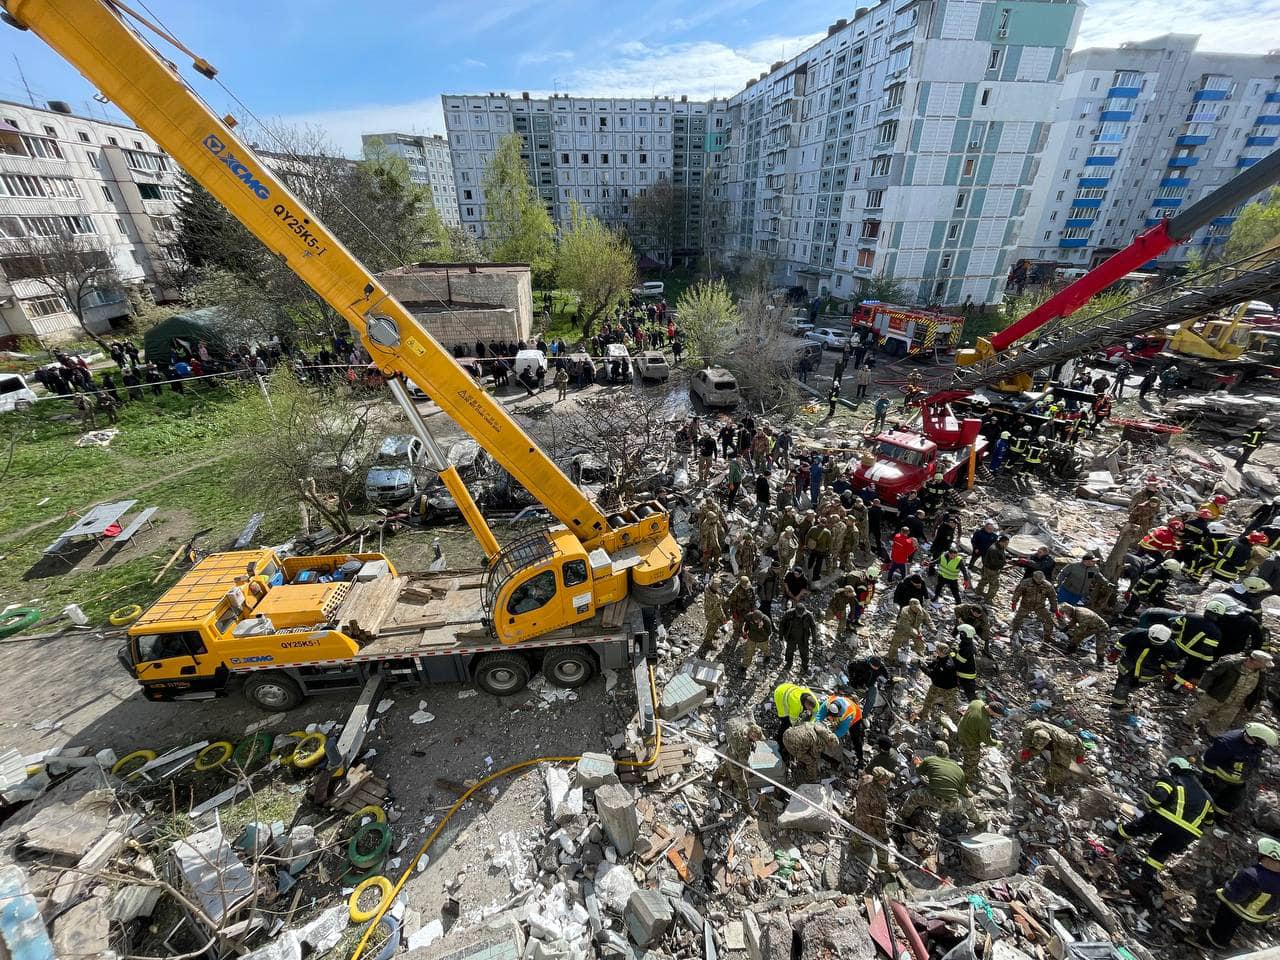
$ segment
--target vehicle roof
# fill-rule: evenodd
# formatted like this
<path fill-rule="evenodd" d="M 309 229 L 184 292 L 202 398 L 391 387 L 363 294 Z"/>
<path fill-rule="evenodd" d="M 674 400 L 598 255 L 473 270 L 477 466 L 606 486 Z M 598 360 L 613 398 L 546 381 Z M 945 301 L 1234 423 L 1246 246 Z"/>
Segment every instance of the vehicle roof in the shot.
<path fill-rule="evenodd" d="M 378 456 L 383 457 L 402 456 L 407 454 L 411 445 L 416 438 L 410 435 L 393 435 L 384 438 L 379 445 Z"/>
<path fill-rule="evenodd" d="M 618 343 L 611 343 L 606 346 L 606 353 L 609 355 L 629 355 L 625 345 Z"/>
<path fill-rule="evenodd" d="M 537 357 L 545 360 L 545 355 L 542 351 L 530 348 L 522 350 L 518 350 L 516 356 L 517 358 L 524 357 Z"/>
<path fill-rule="evenodd" d="M 640 353 L 639 357 L 648 361 L 656 361 L 665 363 L 666 361 L 665 355 L 660 351 L 654 350 L 647 350 Z"/>
<path fill-rule="evenodd" d="M 245 574 L 249 563 L 253 561 L 257 569 L 275 557 L 270 549 L 259 549 L 210 554 L 198 563 L 144 612 L 128 631 L 134 636 L 146 632 L 145 627 L 187 621 L 202 621 L 211 614 L 235 583 L 236 577 Z"/>
<path fill-rule="evenodd" d="M 718 379 L 734 379 L 732 373 L 723 367 L 714 366 L 704 367 L 704 372 L 710 377 Z"/>
<path fill-rule="evenodd" d="M 902 431 L 889 430 L 881 433 L 875 437 L 875 441 L 888 442 L 894 445 L 921 451 L 927 451 L 936 446 L 933 442 L 918 434 Z"/>

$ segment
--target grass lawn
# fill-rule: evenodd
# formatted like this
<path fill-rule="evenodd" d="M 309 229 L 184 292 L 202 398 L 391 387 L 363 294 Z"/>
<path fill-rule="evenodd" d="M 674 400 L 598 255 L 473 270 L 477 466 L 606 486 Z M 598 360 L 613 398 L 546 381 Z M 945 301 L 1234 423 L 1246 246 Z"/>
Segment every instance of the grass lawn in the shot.
<path fill-rule="evenodd" d="M 546 290 L 538 289 L 533 291 L 534 329 L 548 339 L 563 338 L 570 347 L 579 341 L 581 335 L 573 320 L 578 304 L 578 295 L 572 290 L 552 289 L 552 306 L 550 323 L 543 326 L 542 313 Z M 695 272 L 684 270 L 673 270 L 655 278 L 665 284 L 664 294 L 668 304 L 674 307 L 684 291 L 699 278 Z"/>

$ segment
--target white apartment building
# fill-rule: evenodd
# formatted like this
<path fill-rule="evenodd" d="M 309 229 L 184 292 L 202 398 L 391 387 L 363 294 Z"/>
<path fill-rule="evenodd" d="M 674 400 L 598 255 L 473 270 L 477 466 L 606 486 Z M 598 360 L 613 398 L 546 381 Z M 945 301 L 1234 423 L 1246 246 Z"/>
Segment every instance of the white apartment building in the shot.
<path fill-rule="evenodd" d="M 479 238 L 485 237 L 484 172 L 504 135 L 520 134 L 531 180 L 558 225 L 569 223 L 571 204 L 577 202 L 589 214 L 614 225 L 626 226 L 632 219 L 631 202 L 661 180 L 670 180 L 676 191 L 679 224 L 672 259 L 679 264 L 697 258 L 705 245 L 704 235 L 714 222 L 712 205 L 707 203 L 706 184 L 724 146 L 728 105 L 723 100 L 693 101 L 687 98 L 593 99 L 565 95 L 539 99 L 523 94 L 517 99 L 504 94 L 474 96 L 442 95 L 448 140 L 452 152 L 461 222 Z"/>
<path fill-rule="evenodd" d="M 724 177 L 728 213 L 725 252 L 730 259 L 762 258 L 773 264 L 778 282 L 845 297 L 857 296 L 863 280 L 882 273 L 902 282 L 920 303 L 998 302 L 1015 250 L 1019 222 L 1026 209 L 1082 8 L 1073 0 L 884 0 L 830 26 L 824 39 L 787 61 L 777 63 L 730 100 L 730 133 Z"/>
<path fill-rule="evenodd" d="M 156 288 L 174 227 L 173 214 L 180 199 L 176 178 L 178 168 L 148 135 L 133 127 L 72 114 L 66 104 L 52 100 L 45 109 L 4 101 L 0 103 L 0 343 L 11 343 L 24 336 L 47 342 L 76 338 L 82 332 L 67 303 L 36 280 L 39 266 L 20 254 L 23 237 L 56 235 L 64 231 L 92 237 L 112 259 L 125 285 L 146 287 L 155 299 L 166 299 L 166 291 Z M 96 332 L 130 316 L 130 305 L 124 291 L 96 291 L 87 302 L 87 321 Z"/>
<path fill-rule="evenodd" d="M 366 154 L 375 146 L 404 159 L 408 165 L 411 179 L 414 183 L 429 187 L 433 203 L 445 226 L 460 227 L 460 219 L 452 158 L 448 140 L 438 133 L 428 136 L 391 132 L 361 135 Z"/>
<path fill-rule="evenodd" d="M 1280 53 L 1253 55 L 1196 51 L 1197 36 L 1170 34 L 1113 48 L 1089 48 L 1071 54 L 1040 174 L 1027 213 L 1018 255 L 1029 261 L 1079 267 L 1092 266 L 1124 247 L 1139 233 L 1186 207 L 1276 149 L 1280 128 Z M 1227 239 L 1239 207 L 1196 232 L 1192 240 L 1163 254 L 1154 267 L 1181 265 L 1193 249 L 1206 253 Z"/>

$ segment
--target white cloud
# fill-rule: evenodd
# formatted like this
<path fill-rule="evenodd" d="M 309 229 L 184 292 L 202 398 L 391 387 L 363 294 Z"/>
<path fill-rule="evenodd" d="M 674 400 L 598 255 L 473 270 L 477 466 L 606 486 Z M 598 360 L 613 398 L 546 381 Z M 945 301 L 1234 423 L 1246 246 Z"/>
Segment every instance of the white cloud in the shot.
<path fill-rule="evenodd" d="M 468 58 L 463 60 L 463 65 L 470 68 L 483 68 L 487 67 L 487 63 L 477 59 Z"/>
<path fill-rule="evenodd" d="M 1277 34 L 1274 26 L 1280 17 L 1280 0 L 1125 0 L 1090 0 L 1082 19 L 1076 48 L 1113 47 L 1125 42 L 1147 40 L 1169 32 L 1199 35 L 1197 49 L 1201 51 L 1251 54 L 1264 53 L 1277 46 Z"/>
<path fill-rule="evenodd" d="M 575 59 L 575 53 L 571 50 L 555 50 L 551 51 L 531 51 L 523 53 L 517 58 L 516 63 L 519 67 L 538 65 L 556 62 L 566 62 Z"/>
<path fill-rule="evenodd" d="M 330 139 L 347 157 L 358 157 L 361 153 L 361 134 L 368 133 L 395 132 L 428 134 L 444 132 L 444 119 L 439 95 L 398 104 L 372 104 L 333 110 L 321 110 L 289 115 L 279 118 L 286 124 L 319 127 L 327 131 Z"/>

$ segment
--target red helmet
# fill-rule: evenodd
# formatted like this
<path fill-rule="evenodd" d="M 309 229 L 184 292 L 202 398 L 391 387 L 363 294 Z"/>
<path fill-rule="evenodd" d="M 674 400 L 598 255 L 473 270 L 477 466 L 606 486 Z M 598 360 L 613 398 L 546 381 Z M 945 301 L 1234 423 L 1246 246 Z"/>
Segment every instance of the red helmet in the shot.
<path fill-rule="evenodd" d="M 1200 509 L 1197 514 L 1198 518 L 1207 520 L 1212 519 L 1213 515 L 1211 511 L 1207 509 Z"/>
<path fill-rule="evenodd" d="M 1212 502 L 1216 505 L 1221 506 L 1225 505 L 1229 502 L 1229 498 L 1225 495 L 1221 494 L 1213 495 Z"/>
<path fill-rule="evenodd" d="M 1268 536 L 1260 530 L 1258 531 L 1254 531 L 1248 534 L 1248 542 L 1255 544 L 1264 544 L 1268 543 Z"/>
<path fill-rule="evenodd" d="M 1184 530 L 1185 526 L 1184 521 L 1175 518 L 1170 520 L 1167 525 L 1168 529 L 1176 533 Z"/>

